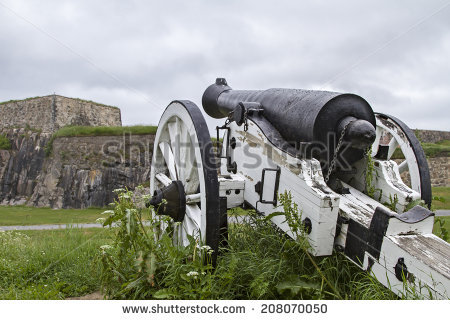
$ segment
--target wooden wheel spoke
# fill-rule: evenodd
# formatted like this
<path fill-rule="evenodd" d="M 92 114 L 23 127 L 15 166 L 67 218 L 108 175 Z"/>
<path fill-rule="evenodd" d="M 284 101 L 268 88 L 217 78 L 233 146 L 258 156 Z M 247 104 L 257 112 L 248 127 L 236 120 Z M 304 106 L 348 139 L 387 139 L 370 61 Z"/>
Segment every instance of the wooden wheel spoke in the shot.
<path fill-rule="evenodd" d="M 387 158 L 387 159 L 391 159 L 392 156 L 395 151 L 399 145 L 397 140 L 393 137 L 389 143 Z"/>
<path fill-rule="evenodd" d="M 176 120 L 172 122 L 168 123 L 168 128 L 170 139 L 170 144 L 174 158 L 175 166 L 178 178 L 179 176 L 180 178 L 180 136 L 181 132 L 179 119 L 177 117 Z"/>
<path fill-rule="evenodd" d="M 188 204 L 197 203 L 201 201 L 201 194 L 199 193 L 194 194 L 186 195 L 186 204 Z"/>
<path fill-rule="evenodd" d="M 185 125 L 181 125 L 180 148 L 180 171 L 179 169 L 180 176 L 180 180 L 184 182 L 186 178 L 187 168 L 193 167 L 192 166 L 192 162 L 191 155 L 192 157 L 191 148 L 191 144 L 192 146 L 191 140 L 188 129 Z"/>
<path fill-rule="evenodd" d="M 196 161 L 194 161 L 193 165 L 187 170 L 185 178 L 185 186 L 184 184 L 186 194 L 190 194 L 199 192 L 198 191 L 199 183 L 200 183 L 198 178 L 197 165 Z"/>
<path fill-rule="evenodd" d="M 167 186 L 171 184 L 172 182 L 172 180 L 164 174 L 163 173 L 159 173 L 157 174 L 156 174 L 155 178 L 159 181 L 165 186 Z"/>
<path fill-rule="evenodd" d="M 174 232 L 174 236 L 172 240 L 173 244 L 176 246 L 182 245 L 183 239 L 183 229 L 182 224 L 179 224 L 175 226 Z"/>
<path fill-rule="evenodd" d="M 191 142 L 186 150 L 185 165 L 185 185 L 186 194 L 198 193 L 199 183 L 198 165 L 195 157 L 195 153 L 194 146 Z"/>
<path fill-rule="evenodd" d="M 400 173 L 402 173 L 409 170 L 408 165 L 408 164 L 407 160 L 404 160 L 403 162 L 399 164 L 398 168 Z"/>
<path fill-rule="evenodd" d="M 183 223 L 186 228 L 186 232 L 191 235 L 196 236 L 196 233 L 198 233 L 200 229 L 201 222 L 201 211 L 197 204 L 187 204 L 186 207 L 186 213 L 185 218 Z"/>
<path fill-rule="evenodd" d="M 170 145 L 166 142 L 164 141 L 159 143 L 159 147 L 165 160 L 165 162 L 170 174 L 171 180 L 177 180 L 177 174 L 175 164 L 175 160 Z"/>
<path fill-rule="evenodd" d="M 373 144 L 372 145 L 372 151 L 371 156 L 373 157 L 377 154 L 379 147 L 381 137 L 384 130 L 381 127 L 377 126 L 376 129 L 376 138 Z"/>

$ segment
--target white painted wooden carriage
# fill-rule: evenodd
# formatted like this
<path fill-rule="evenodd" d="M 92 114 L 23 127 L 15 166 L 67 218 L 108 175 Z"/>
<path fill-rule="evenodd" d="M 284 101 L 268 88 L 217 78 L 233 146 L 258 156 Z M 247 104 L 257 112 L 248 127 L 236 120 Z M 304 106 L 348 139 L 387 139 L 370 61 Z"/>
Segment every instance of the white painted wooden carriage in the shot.
<path fill-rule="evenodd" d="M 221 229 L 226 226 L 226 209 L 244 205 L 250 206 L 266 216 L 280 210 L 277 206 L 277 195 L 286 191 L 291 192 L 293 200 L 301 208 L 303 222 L 308 225 L 311 253 L 316 256 L 325 256 L 333 254 L 333 250 L 341 250 L 354 263 L 373 274 L 383 284 L 399 295 L 405 294 L 409 286 L 427 298 L 449 299 L 450 291 L 450 245 L 432 234 L 435 214 L 419 206 L 407 208 L 414 201 L 424 199 L 427 203 L 431 203 L 431 191 L 428 169 L 423 151 L 410 129 L 398 119 L 382 114 L 375 114 L 376 124 L 376 138 L 372 145 L 373 177 L 375 194 L 371 197 L 367 196 L 365 179 L 366 159 L 361 159 L 352 164 L 352 170 L 336 176 L 341 186 L 338 191 L 327 184 L 321 163 L 316 158 L 293 154 L 292 149 L 283 147 L 283 138 L 264 115 L 264 105 L 251 104 L 241 109 L 243 117 L 231 117 L 240 110 L 234 110 L 224 126 L 217 129 L 222 135 L 224 146 L 216 156 L 204 117 L 196 105 L 188 101 L 174 101 L 166 109 L 160 121 L 156 135 L 151 172 L 151 192 L 155 194 L 153 204 L 161 203 L 162 198 L 176 206 L 175 212 L 166 213 L 179 222 L 174 232 L 174 242 L 185 246 L 188 242 L 187 235 L 192 235 L 217 251 Z M 273 216 L 272 222 L 289 235 L 295 238 L 283 216 Z M 398 164 L 390 159 L 398 146 L 406 158 L 402 163 Z M 409 172 L 411 183 L 406 186 L 401 177 L 402 172 Z M 393 210 L 383 204 L 390 202 Z"/>

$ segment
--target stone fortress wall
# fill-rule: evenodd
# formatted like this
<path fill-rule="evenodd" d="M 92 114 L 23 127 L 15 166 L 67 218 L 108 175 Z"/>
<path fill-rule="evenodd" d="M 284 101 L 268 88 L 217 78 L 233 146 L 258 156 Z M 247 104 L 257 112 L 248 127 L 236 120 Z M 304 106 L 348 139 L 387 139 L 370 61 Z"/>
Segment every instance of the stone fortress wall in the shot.
<path fill-rule="evenodd" d="M 450 131 L 446 131 L 428 130 L 421 130 L 419 129 L 414 131 L 419 140 L 423 143 L 435 143 L 444 140 L 450 140 Z"/>
<path fill-rule="evenodd" d="M 445 156 L 441 156 L 439 157 L 427 158 L 432 186 L 450 187 L 450 158 Z M 423 130 L 416 130 L 415 133 L 419 140 L 423 143 L 434 143 L 445 140 L 450 140 L 450 131 Z"/>
<path fill-rule="evenodd" d="M 121 114 L 119 108 L 79 99 L 75 99 L 57 95 L 48 95 L 50 96 L 39 97 L 21 100 L 5 102 L 0 104 L 0 128 L 30 128 L 42 130 L 43 133 L 52 133 L 64 126 L 121 126 Z"/>

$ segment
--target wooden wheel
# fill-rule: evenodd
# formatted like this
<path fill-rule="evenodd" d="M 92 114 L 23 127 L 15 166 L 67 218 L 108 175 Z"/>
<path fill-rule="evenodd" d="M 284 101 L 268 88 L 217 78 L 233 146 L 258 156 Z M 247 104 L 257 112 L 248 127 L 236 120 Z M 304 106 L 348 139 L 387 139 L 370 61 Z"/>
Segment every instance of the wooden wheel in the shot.
<path fill-rule="evenodd" d="M 379 159 L 386 160 L 390 160 L 395 151 L 399 146 L 405 158 L 399 165 L 399 173 L 409 172 L 411 183 L 411 188 L 421 194 L 421 198 L 430 207 L 432 198 L 431 189 L 431 183 L 428 165 L 425 155 L 420 143 L 411 129 L 405 124 L 397 118 L 384 114 L 376 113 L 376 139 L 373 145 L 372 152 L 372 156 Z"/>
<path fill-rule="evenodd" d="M 160 120 L 155 138 L 150 181 L 150 190 L 153 196 L 153 204 L 161 203 L 161 199 L 165 199 L 165 209 L 157 213 L 171 216 L 175 220 L 174 226 L 173 239 L 175 244 L 185 246 L 189 244 L 188 235 L 193 236 L 200 245 L 207 245 L 217 252 L 220 221 L 219 208 L 219 186 L 215 159 L 210 136 L 204 117 L 198 107 L 190 101 L 174 101 L 165 110 Z"/>

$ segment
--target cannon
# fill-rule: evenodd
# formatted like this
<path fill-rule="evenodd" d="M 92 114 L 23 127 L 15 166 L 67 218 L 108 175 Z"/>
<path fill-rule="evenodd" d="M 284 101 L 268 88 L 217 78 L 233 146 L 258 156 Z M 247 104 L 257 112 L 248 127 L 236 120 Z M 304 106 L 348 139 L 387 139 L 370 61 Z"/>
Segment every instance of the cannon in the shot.
<path fill-rule="evenodd" d="M 400 120 L 388 115 L 374 112 L 367 101 L 355 94 L 293 89 L 233 90 L 223 78 L 219 78 L 203 93 L 202 102 L 204 110 L 212 118 L 225 118 L 225 125 L 216 127 L 217 141 L 222 140 L 222 147 L 216 150 L 202 112 L 193 102 L 178 99 L 169 104 L 161 117 L 155 138 L 150 181 L 151 201 L 157 214 L 170 216 L 174 222 L 173 241 L 179 245 L 188 245 L 191 235 L 200 243 L 209 245 L 216 253 L 220 242 L 226 234 L 228 209 L 240 206 L 251 207 L 264 216 L 271 215 L 271 222 L 292 238 L 296 237 L 283 216 L 272 214 L 278 211 L 278 194 L 288 191 L 301 211 L 312 255 L 327 256 L 339 251 L 361 268 L 370 272 L 383 284 L 397 294 L 402 296 L 408 286 L 428 297 L 448 299 L 450 291 L 450 245 L 432 234 L 435 214 L 429 210 L 431 203 L 431 184 L 426 158 L 419 142 L 412 131 Z M 391 160 L 396 149 L 405 157 L 400 163 Z M 405 174 L 409 175 L 409 182 L 402 181 Z M 414 205 L 422 201 L 427 207 Z"/>

